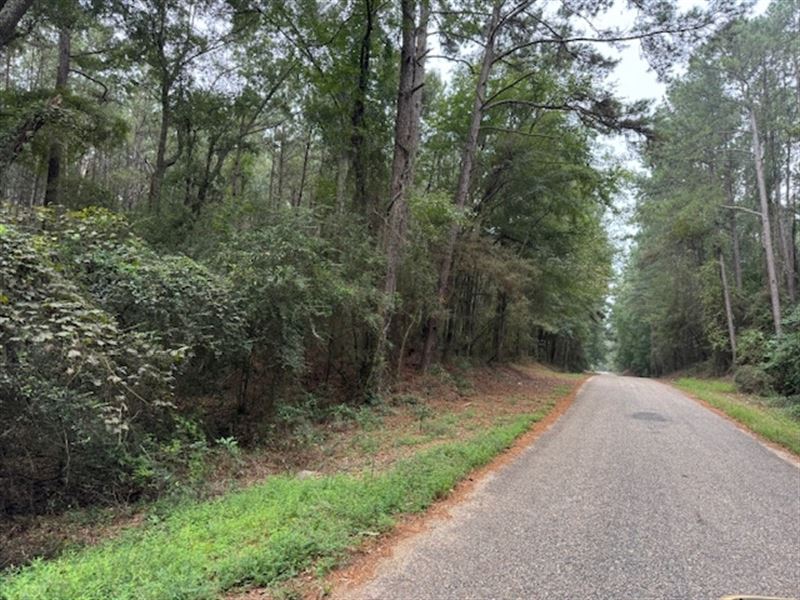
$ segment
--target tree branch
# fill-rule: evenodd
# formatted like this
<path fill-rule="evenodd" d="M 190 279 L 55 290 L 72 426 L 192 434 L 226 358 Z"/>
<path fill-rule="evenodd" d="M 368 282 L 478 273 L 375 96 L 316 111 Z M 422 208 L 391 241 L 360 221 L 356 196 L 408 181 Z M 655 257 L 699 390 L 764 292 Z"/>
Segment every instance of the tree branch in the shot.
<path fill-rule="evenodd" d="M 593 43 L 612 43 L 641 40 L 668 34 L 686 33 L 707 27 L 711 23 L 703 23 L 689 27 L 673 29 L 668 28 L 633 34 L 615 35 L 605 37 L 579 36 L 567 38 L 558 36 L 553 38 L 540 38 L 519 44 L 497 54 L 494 58 L 494 62 L 498 62 L 510 55 L 522 49 L 540 44 L 544 44 Z"/>
<path fill-rule="evenodd" d="M 722 205 L 722 208 L 724 208 L 732 210 L 736 210 L 748 213 L 762 218 L 762 213 L 754 210 L 739 206 L 731 205 Z"/>
<path fill-rule="evenodd" d="M 70 68 L 70 72 L 74 73 L 98 85 L 103 88 L 103 92 L 101 98 L 101 102 L 106 102 L 109 94 L 109 89 L 106 84 L 99 80 L 78 69 L 74 68 Z"/>

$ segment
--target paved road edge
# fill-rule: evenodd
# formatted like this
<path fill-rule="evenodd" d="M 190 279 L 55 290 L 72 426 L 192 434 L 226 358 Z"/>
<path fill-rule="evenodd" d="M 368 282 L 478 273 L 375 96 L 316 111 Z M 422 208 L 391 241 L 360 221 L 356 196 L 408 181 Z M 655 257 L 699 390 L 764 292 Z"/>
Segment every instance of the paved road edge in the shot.
<path fill-rule="evenodd" d="M 449 494 L 421 513 L 406 516 L 400 519 L 392 530 L 357 549 L 348 561 L 325 577 L 326 597 L 332 600 L 346 600 L 352 596 L 354 591 L 363 586 L 373 578 L 381 564 L 392 556 L 395 548 L 399 543 L 425 532 L 437 521 L 450 518 L 450 509 L 469 500 L 495 473 L 509 465 L 535 444 L 538 439 L 555 425 L 574 403 L 587 384 L 596 374 L 588 372 L 584 378 L 576 384 L 569 395 L 557 401 L 547 415 L 519 437 L 509 448 L 499 454 L 488 464 L 475 470 L 457 484 Z M 304 596 L 305 600 L 315 600 L 320 596 L 315 591 Z"/>
<path fill-rule="evenodd" d="M 707 409 L 733 425 L 742 433 L 750 437 L 770 452 L 797 468 L 800 469 L 800 457 L 781 445 L 769 440 L 748 428 L 746 425 L 732 417 L 720 409 L 715 407 L 706 401 L 677 387 L 670 380 L 660 379 L 657 381 Z"/>

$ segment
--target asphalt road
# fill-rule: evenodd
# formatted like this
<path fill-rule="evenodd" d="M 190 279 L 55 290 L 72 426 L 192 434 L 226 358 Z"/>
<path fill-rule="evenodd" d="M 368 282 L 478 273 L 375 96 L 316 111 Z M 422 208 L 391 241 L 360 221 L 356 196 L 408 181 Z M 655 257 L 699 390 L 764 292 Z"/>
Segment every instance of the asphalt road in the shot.
<path fill-rule="evenodd" d="M 591 378 L 562 419 L 512 463 L 486 479 L 468 499 L 422 533 L 402 541 L 377 569 L 375 577 L 359 589 L 347 591 L 347 598 L 423 600 L 510 598 L 603 599 L 704 599 L 739 594 L 800 598 L 800 467 L 780 457 L 718 415 L 664 384 L 642 379 L 603 375 Z"/>

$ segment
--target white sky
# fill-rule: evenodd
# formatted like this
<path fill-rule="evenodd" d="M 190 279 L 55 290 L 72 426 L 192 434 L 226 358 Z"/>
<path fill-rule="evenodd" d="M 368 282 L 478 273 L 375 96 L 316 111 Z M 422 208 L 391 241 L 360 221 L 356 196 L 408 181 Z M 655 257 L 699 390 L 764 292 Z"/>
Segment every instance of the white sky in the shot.
<path fill-rule="evenodd" d="M 642 56 L 638 42 L 627 43 L 623 50 L 619 51 L 610 48 L 606 49 L 606 54 L 621 59 L 615 69 L 615 74 L 611 80 L 616 82 L 619 97 L 630 100 L 648 99 L 661 100 L 664 96 L 667 87 L 659 81 Z M 601 26 L 615 25 L 624 27 L 632 23 L 633 13 L 618 2 L 616 6 L 599 20 Z M 707 2 L 691 0 L 679 0 L 678 5 L 684 11 L 695 6 L 704 6 Z M 770 0 L 757 0 L 752 13 L 759 15 L 766 11 Z"/>
<path fill-rule="evenodd" d="M 605 45 L 604 53 L 620 60 L 610 81 L 615 83 L 619 97 L 629 100 L 650 99 L 661 100 L 667 88 L 656 76 L 642 56 L 638 42 L 629 42 L 620 51 Z M 624 29 L 632 26 L 635 15 L 633 11 L 627 8 L 623 0 L 618 0 L 612 9 L 598 17 L 595 24 L 599 27 L 618 27 Z M 446 81 L 455 64 L 443 59 L 434 58 L 429 61 L 429 68 L 439 72 Z M 708 4 L 702 0 L 678 0 L 679 7 L 683 10 Z M 766 9 L 770 0 L 757 0 L 754 9 L 754 14 L 762 14 Z M 434 37 L 431 41 L 434 54 L 440 54 L 437 41 Z M 555 0 L 544 0 L 551 3 Z"/>

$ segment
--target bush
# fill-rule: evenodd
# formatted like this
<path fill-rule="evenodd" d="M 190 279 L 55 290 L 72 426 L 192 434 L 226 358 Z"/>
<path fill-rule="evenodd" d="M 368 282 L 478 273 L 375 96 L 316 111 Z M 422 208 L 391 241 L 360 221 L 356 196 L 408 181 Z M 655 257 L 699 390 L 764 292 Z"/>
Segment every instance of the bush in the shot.
<path fill-rule="evenodd" d="M 14 225 L 0 225 L 0 432 L 0 512 L 26 511 L 73 500 L 131 492 L 137 487 L 131 461 L 148 450 L 151 435 L 163 437 L 169 433 L 172 403 L 173 367 L 180 354 L 166 352 L 149 333 L 122 330 L 112 316 L 85 298 L 78 288 L 57 270 L 42 239 L 18 230 Z"/>
<path fill-rule="evenodd" d="M 736 370 L 734 378 L 738 391 L 751 394 L 765 394 L 769 393 L 771 387 L 770 376 L 760 367 L 752 365 L 741 365 Z"/>
<path fill-rule="evenodd" d="M 767 360 L 769 348 L 768 339 L 764 332 L 758 329 L 746 329 L 739 333 L 737 337 L 737 362 L 741 365 L 761 365 Z"/>
<path fill-rule="evenodd" d="M 324 363 L 323 384 L 330 372 L 339 373 L 352 389 L 358 387 L 361 367 L 374 356 L 368 340 L 375 339 L 380 325 L 378 309 L 380 297 L 376 284 L 381 262 L 370 238 L 351 223 L 349 227 L 339 227 L 329 240 L 321 238 L 312 214 L 297 210 L 274 213 L 272 222 L 240 234 L 221 244 L 221 249 L 211 260 L 218 270 L 227 273 L 233 286 L 240 295 L 253 345 L 254 361 L 266 366 L 279 379 L 298 380 L 317 364 Z"/>
<path fill-rule="evenodd" d="M 85 502 L 102 502 L 198 479 L 207 446 L 202 430 L 175 412 L 176 394 L 215 392 L 224 374 L 241 365 L 249 346 L 245 318 L 229 281 L 185 256 L 160 256 L 130 232 L 126 219 L 100 208 L 59 214 L 52 210 L 14 213 L 0 206 L 0 432 L 9 432 L 0 437 L 0 512 L 28 511 Z"/>
<path fill-rule="evenodd" d="M 782 336 L 773 340 L 771 349 L 765 368 L 773 379 L 775 390 L 783 395 L 792 396 L 800 394 L 800 306 L 795 308 L 784 321 L 784 332 Z"/>
<path fill-rule="evenodd" d="M 114 316 L 121 327 L 127 330 L 151 332 L 165 348 L 181 349 L 185 356 L 177 375 L 180 392 L 202 392 L 213 388 L 223 373 L 240 364 L 248 348 L 245 319 L 236 296 L 228 281 L 213 273 L 204 266 L 185 256 L 160 256 L 132 234 L 124 217 L 95 207 L 55 217 L 52 213 L 44 213 L 52 251 L 59 264 L 95 303 Z"/>

